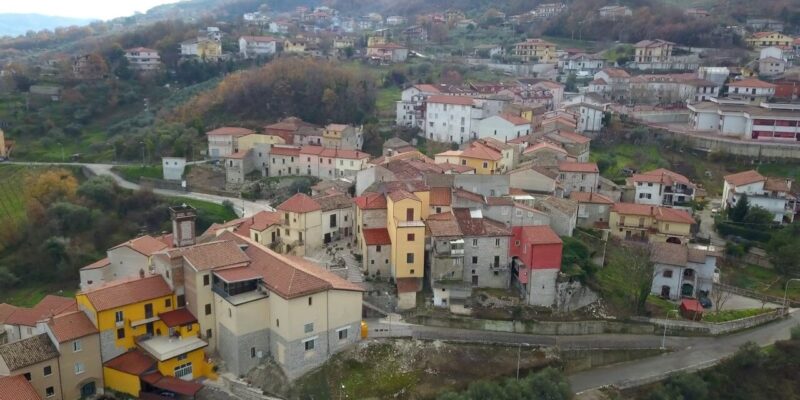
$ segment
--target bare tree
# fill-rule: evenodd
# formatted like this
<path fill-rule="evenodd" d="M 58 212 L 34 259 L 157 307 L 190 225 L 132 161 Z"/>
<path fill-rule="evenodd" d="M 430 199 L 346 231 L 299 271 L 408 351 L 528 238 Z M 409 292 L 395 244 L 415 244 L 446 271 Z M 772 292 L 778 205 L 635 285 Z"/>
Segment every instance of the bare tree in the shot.
<path fill-rule="evenodd" d="M 716 313 L 719 313 L 730 298 L 731 298 L 733 294 L 730 290 L 725 290 L 724 287 L 729 286 L 726 281 L 721 278 L 719 285 L 715 284 L 712 289 L 709 297 L 712 301 Z"/>
<path fill-rule="evenodd" d="M 629 242 L 620 243 L 620 248 L 613 252 L 609 260 L 610 265 L 612 263 L 623 272 L 627 282 L 625 289 L 625 295 L 630 305 L 632 313 L 640 314 L 644 312 L 647 298 L 650 293 L 653 277 L 654 265 L 651 259 L 651 250 L 649 245 Z"/>

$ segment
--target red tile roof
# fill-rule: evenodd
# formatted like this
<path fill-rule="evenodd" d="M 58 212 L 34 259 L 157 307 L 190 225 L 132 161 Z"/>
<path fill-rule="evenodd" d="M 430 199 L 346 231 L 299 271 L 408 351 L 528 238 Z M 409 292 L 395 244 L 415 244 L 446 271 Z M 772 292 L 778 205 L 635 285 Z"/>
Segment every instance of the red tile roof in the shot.
<path fill-rule="evenodd" d="M 239 247 L 236 243 L 226 240 L 215 241 L 171 250 L 167 253 L 170 259 L 181 257 L 195 269 L 199 271 L 209 270 L 222 267 L 247 264 L 250 260 Z"/>
<path fill-rule="evenodd" d="M 566 131 L 558 131 L 555 135 L 561 136 L 579 144 L 583 144 L 591 142 L 590 138 L 580 134 L 574 132 Z"/>
<path fill-rule="evenodd" d="M 50 329 L 58 342 L 62 343 L 93 334 L 98 333 L 98 331 L 83 311 L 73 311 L 68 313 L 63 314 L 53 317 L 48 323 Z"/>
<path fill-rule="evenodd" d="M 37 322 L 51 316 L 77 310 L 77 304 L 75 299 L 51 295 L 46 295 L 34 308 L 18 308 L 10 315 L 6 319 L 6 324 L 12 325 L 35 326 Z"/>
<path fill-rule="evenodd" d="M 568 198 L 579 203 L 605 204 L 613 204 L 614 202 L 612 199 L 606 196 L 596 193 L 581 192 L 573 191 Z"/>
<path fill-rule="evenodd" d="M 727 86 L 732 87 L 759 88 L 773 88 L 777 87 L 776 85 L 762 81 L 758 79 L 754 78 L 746 78 L 748 79 L 737 80 L 732 82 Z"/>
<path fill-rule="evenodd" d="M 558 164 L 559 171 L 566 172 L 596 173 L 600 173 L 598 167 L 596 163 L 589 163 L 571 162 L 563 161 Z"/>
<path fill-rule="evenodd" d="M 692 224 L 696 223 L 693 217 L 687 212 L 683 210 L 663 207 L 659 207 L 655 210 L 656 212 L 655 218 L 660 221 L 664 221 L 681 223 Z"/>
<path fill-rule="evenodd" d="M 672 185 L 677 183 L 694 186 L 688 178 L 682 175 L 663 168 L 660 168 L 655 170 L 644 172 L 640 174 L 636 174 L 630 179 L 634 182 L 643 182 L 658 183 L 666 185 Z"/>
<path fill-rule="evenodd" d="M 3 325 L 8 318 L 12 314 L 18 309 L 18 307 L 5 303 L 0 303 L 0 325 Z"/>
<path fill-rule="evenodd" d="M 386 197 L 382 194 L 378 193 L 366 193 L 361 196 L 356 197 L 355 200 L 357 207 L 363 210 L 386 209 L 387 207 Z"/>
<path fill-rule="evenodd" d="M 230 283 L 246 281 L 259 279 L 261 276 L 258 271 L 250 267 L 235 267 L 233 268 L 229 268 L 217 270 L 214 271 L 214 275 L 215 275 L 224 281 Z"/>
<path fill-rule="evenodd" d="M 606 73 L 609 77 L 614 78 L 629 78 L 630 76 L 627 72 L 621 69 L 615 68 L 606 68 L 601 71 Z"/>
<path fill-rule="evenodd" d="M 117 280 L 79 293 L 84 294 L 97 312 L 117 308 L 125 305 L 137 303 L 166 296 L 172 294 L 172 290 L 161 275 L 155 275 L 142 278 L 137 277 L 133 278 Z"/>
<path fill-rule="evenodd" d="M 418 197 L 412 193 L 402 189 L 398 189 L 390 192 L 387 197 L 395 202 L 406 199 L 411 199 L 417 201 L 421 201 Z"/>
<path fill-rule="evenodd" d="M 486 202 L 483 195 L 477 193 L 471 192 L 461 188 L 454 188 L 453 191 L 453 196 L 462 198 L 478 203 L 485 204 Z"/>
<path fill-rule="evenodd" d="M 314 155 L 321 157 L 344 159 L 350 159 L 354 160 L 361 159 L 366 159 L 370 158 L 369 154 L 367 153 L 356 150 L 350 150 L 331 148 L 316 146 L 304 146 L 299 150 L 299 154 Z"/>
<path fill-rule="evenodd" d="M 81 270 L 89 270 L 102 268 L 107 266 L 110 265 L 110 261 L 107 257 L 81 268 Z"/>
<path fill-rule="evenodd" d="M 104 363 L 104 367 L 110 368 L 122 372 L 132 375 L 138 376 L 150 370 L 154 370 L 156 366 L 156 361 L 140 350 L 136 349 L 127 352 Z"/>
<path fill-rule="evenodd" d="M 447 213 L 442 213 L 430 215 L 428 219 L 425 221 L 429 232 L 432 237 L 448 237 L 455 236 L 460 238 L 462 236 L 462 232 L 458 222 L 452 212 L 445 212 Z"/>
<path fill-rule="evenodd" d="M 417 292 L 421 290 L 422 284 L 421 286 L 422 281 L 421 278 L 397 278 L 396 283 L 398 293 L 406 293 Z"/>
<path fill-rule="evenodd" d="M 142 376 L 142 380 L 147 382 L 154 387 L 176 393 L 183 396 L 194 397 L 204 386 L 203 384 L 168 376 L 163 376 L 160 372 L 155 372 Z"/>
<path fill-rule="evenodd" d="M 273 146 L 270 150 L 270 155 L 291 156 L 299 156 L 300 148 L 294 147 Z"/>
<path fill-rule="evenodd" d="M 125 242 L 111 248 L 110 251 L 122 247 L 127 247 L 148 257 L 156 252 L 167 248 L 168 246 L 163 242 L 149 235 L 145 235 Z"/>
<path fill-rule="evenodd" d="M 427 98 L 427 103 L 435 103 L 468 106 L 472 106 L 474 102 L 473 98 L 465 96 L 458 96 L 436 95 L 432 95 Z"/>
<path fill-rule="evenodd" d="M 762 181 L 766 181 L 767 178 L 763 176 L 754 170 L 750 170 L 741 172 L 724 176 L 724 180 L 730 184 L 736 186 L 740 186 Z"/>
<path fill-rule="evenodd" d="M 471 143 L 468 148 L 461 152 L 461 156 L 464 157 L 474 158 L 484 160 L 491 160 L 496 161 L 502 159 L 502 154 L 496 150 L 482 143 L 476 141 Z"/>
<path fill-rule="evenodd" d="M 321 210 L 320 204 L 306 194 L 298 193 L 293 196 L 279 205 L 277 209 L 281 211 L 300 213 L 306 213 Z"/>
<path fill-rule="evenodd" d="M 540 142 L 526 148 L 523 152 L 523 154 L 529 154 L 541 150 L 547 149 L 552 150 L 558 153 L 565 154 L 569 153 L 562 147 L 558 145 L 548 142 Z"/>
<path fill-rule="evenodd" d="M 780 178 L 767 178 L 767 179 L 764 185 L 764 189 L 769 191 L 784 192 L 788 193 L 791 188 L 791 180 L 784 179 Z"/>
<path fill-rule="evenodd" d="M 531 244 L 560 244 L 563 242 L 560 238 L 550 226 L 544 225 L 539 226 L 527 226 L 521 227 L 522 237 L 525 242 Z"/>
<path fill-rule="evenodd" d="M 688 212 L 681 210 L 663 207 L 652 206 L 643 204 L 625 203 L 615 203 L 612 208 L 612 211 L 619 214 L 630 215 L 649 216 L 655 218 L 656 220 L 690 224 L 694 224 L 696 222 Z"/>
<path fill-rule="evenodd" d="M 253 229 L 257 231 L 263 231 L 271 226 L 280 224 L 282 220 L 282 214 L 277 212 L 262 211 L 257 213 L 251 217 L 251 223 L 250 229 Z"/>
<path fill-rule="evenodd" d="M 466 236 L 484 236 L 488 237 L 499 236 L 511 236 L 511 230 L 502 223 L 486 218 L 473 218 L 470 209 L 466 208 L 457 208 L 453 210 L 453 214 L 463 235 Z"/>
<path fill-rule="evenodd" d="M 447 187 L 435 187 L 430 189 L 430 197 L 429 202 L 431 206 L 450 206 L 452 203 L 452 197 L 451 188 Z"/>
<path fill-rule="evenodd" d="M 22 375 L 16 375 L 12 376 L 8 376 L 0 377 L 0 400 L 41 400 L 41 398 L 28 380 Z"/>
<path fill-rule="evenodd" d="M 414 85 L 414 87 L 423 92 L 432 93 L 440 93 L 440 91 L 436 86 L 429 84 L 416 84 L 418 85 Z"/>
<path fill-rule="evenodd" d="M 246 128 L 236 127 L 221 127 L 205 133 L 208 136 L 232 136 L 237 137 L 244 136 L 255 133 L 255 131 Z"/>
<path fill-rule="evenodd" d="M 174 327 L 186 325 L 197 322 L 196 317 L 186 308 L 178 309 L 158 314 L 160 319 L 167 327 Z"/>
<path fill-rule="evenodd" d="M 387 228 L 371 228 L 362 230 L 364 239 L 367 245 L 387 245 L 391 244 L 390 237 Z"/>
<path fill-rule="evenodd" d="M 441 169 L 442 167 L 443 172 L 454 172 L 458 174 L 462 174 L 466 172 L 475 171 L 475 168 L 469 166 L 463 165 L 454 164 L 447 162 L 443 163 L 437 164 Z"/>
<path fill-rule="evenodd" d="M 511 123 L 515 125 L 527 125 L 531 123 L 530 121 L 518 116 L 511 114 L 506 114 L 508 113 L 500 115 L 500 117 Z"/>

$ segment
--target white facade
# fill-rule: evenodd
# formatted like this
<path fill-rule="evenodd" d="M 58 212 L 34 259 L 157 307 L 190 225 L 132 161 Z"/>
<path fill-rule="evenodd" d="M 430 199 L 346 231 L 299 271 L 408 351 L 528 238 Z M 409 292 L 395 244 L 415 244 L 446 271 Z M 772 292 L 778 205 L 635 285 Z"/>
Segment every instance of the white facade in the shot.
<path fill-rule="evenodd" d="M 448 104 L 428 101 L 425 116 L 425 123 L 424 135 L 429 139 L 441 142 L 451 142 L 463 144 L 469 141 L 473 132 L 473 108 L 471 104 Z"/>
<path fill-rule="evenodd" d="M 504 142 L 527 135 L 531 133 L 531 123 L 525 123 L 513 122 L 502 116 L 492 116 L 479 121 L 478 126 L 478 137 L 483 138 L 490 137 Z"/>
<path fill-rule="evenodd" d="M 651 289 L 651 294 L 674 300 L 678 300 L 683 297 L 697 297 L 706 296 L 712 292 L 714 276 L 716 268 L 716 257 L 707 254 L 702 261 L 701 259 L 687 261 L 685 265 L 674 265 L 657 262 L 654 265 L 654 274 Z"/>
<path fill-rule="evenodd" d="M 555 304 L 556 290 L 556 283 L 560 269 L 531 269 L 529 273 L 528 290 L 528 304 L 537 306 L 550 307 Z"/>
<path fill-rule="evenodd" d="M 182 180 L 183 175 L 186 163 L 186 158 L 180 157 L 163 157 L 162 161 L 163 179 L 168 180 L 178 181 Z"/>
<path fill-rule="evenodd" d="M 161 65 L 160 56 L 156 50 L 143 48 L 134 48 L 126 51 L 125 56 L 129 63 L 129 65 L 132 70 L 143 71 L 151 71 L 159 69 Z"/>
<path fill-rule="evenodd" d="M 746 194 L 748 202 L 751 207 L 756 206 L 762 207 L 773 214 L 773 222 L 780 223 L 784 221 L 784 217 L 788 217 L 789 221 L 793 220 L 793 207 L 792 202 L 788 199 L 789 193 L 765 188 L 766 179 L 746 184 L 736 185 L 726 180 L 724 184 L 722 198 L 722 204 L 723 208 L 729 208 L 734 207 L 743 194 Z M 791 187 L 790 182 L 787 182 L 787 187 Z"/>
<path fill-rule="evenodd" d="M 577 123 L 577 131 L 581 133 L 586 132 L 598 132 L 602 129 L 603 125 L 604 112 L 602 108 L 588 104 L 582 103 L 579 107 L 579 112 L 580 114 Z"/>
<path fill-rule="evenodd" d="M 779 142 L 795 143 L 800 137 L 800 106 L 792 104 L 763 103 L 759 106 L 749 105 L 746 100 L 738 102 L 734 101 L 713 101 L 687 105 L 690 112 L 689 124 L 692 129 L 699 131 L 712 131 L 723 136 L 728 136 L 748 140 L 763 140 Z"/>
<path fill-rule="evenodd" d="M 239 38 L 239 51 L 241 56 L 247 58 L 272 55 L 276 53 L 277 40 L 267 37 L 262 37 L 244 36 Z"/>

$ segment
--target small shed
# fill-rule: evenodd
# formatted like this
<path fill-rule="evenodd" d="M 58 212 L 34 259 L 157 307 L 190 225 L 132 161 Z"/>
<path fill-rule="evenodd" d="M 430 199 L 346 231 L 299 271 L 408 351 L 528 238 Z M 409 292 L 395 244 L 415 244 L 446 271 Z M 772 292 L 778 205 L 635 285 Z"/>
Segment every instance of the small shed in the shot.
<path fill-rule="evenodd" d="M 186 158 L 180 157 L 163 157 L 162 161 L 163 179 L 173 181 L 181 181 L 183 177 L 185 169 L 186 163 Z"/>
<path fill-rule="evenodd" d="M 698 321 L 702 319 L 703 312 L 703 308 L 700 302 L 696 299 L 682 299 L 680 306 L 680 312 L 683 317 L 691 320 Z"/>

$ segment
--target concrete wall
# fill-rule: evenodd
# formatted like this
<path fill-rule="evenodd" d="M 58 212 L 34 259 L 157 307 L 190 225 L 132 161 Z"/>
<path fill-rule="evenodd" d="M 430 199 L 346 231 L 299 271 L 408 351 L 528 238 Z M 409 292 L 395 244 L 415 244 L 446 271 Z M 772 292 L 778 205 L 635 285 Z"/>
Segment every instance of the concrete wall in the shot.
<path fill-rule="evenodd" d="M 550 335 L 588 335 L 610 333 L 645 334 L 651 334 L 656 332 L 654 325 L 645 323 L 633 323 L 599 320 L 562 322 L 556 321 L 509 321 L 454 317 L 448 318 L 425 316 L 417 316 L 415 322 L 430 326 L 519 333 Z"/>
<path fill-rule="evenodd" d="M 633 317 L 633 320 L 654 324 L 656 331 L 662 330 L 665 325 L 670 334 L 675 334 L 679 332 L 686 333 L 693 333 L 703 335 L 722 335 L 758 326 L 775 320 L 784 316 L 783 309 L 776 309 L 765 313 L 754 316 L 721 323 L 709 323 L 680 320 L 660 319 Z"/>
<path fill-rule="evenodd" d="M 744 140 L 738 140 L 722 137 L 694 135 L 688 133 L 674 132 L 658 127 L 653 127 L 659 130 L 655 132 L 657 137 L 668 139 L 676 137 L 686 142 L 689 147 L 703 151 L 710 152 L 717 152 L 726 154 L 756 158 L 763 160 L 773 159 L 777 160 L 786 159 L 800 159 L 800 146 L 795 144 L 785 143 L 773 143 Z"/>
<path fill-rule="evenodd" d="M 510 272 L 508 251 L 510 236 L 505 236 L 501 237 L 464 237 L 463 280 L 466 282 L 473 282 L 473 277 L 477 276 L 477 287 L 504 288 L 508 288 L 510 283 Z M 499 264 L 500 268 L 496 269 L 490 266 L 494 263 L 495 257 L 499 257 Z M 477 246 L 472 245 L 474 240 L 477 240 Z M 499 245 L 496 244 L 499 239 Z"/>
<path fill-rule="evenodd" d="M 509 194 L 510 179 L 508 175 L 463 175 L 459 174 L 454 176 L 454 187 L 459 188 L 486 196 L 501 196 Z"/>

